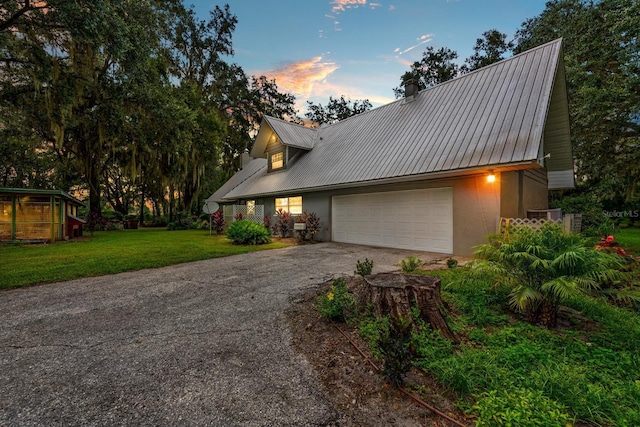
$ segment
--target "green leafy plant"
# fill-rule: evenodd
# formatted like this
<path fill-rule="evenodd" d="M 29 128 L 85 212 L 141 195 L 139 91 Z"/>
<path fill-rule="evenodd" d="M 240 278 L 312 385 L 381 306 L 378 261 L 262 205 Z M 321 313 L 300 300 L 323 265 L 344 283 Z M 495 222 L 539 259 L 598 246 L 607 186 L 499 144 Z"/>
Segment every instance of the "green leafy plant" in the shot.
<path fill-rule="evenodd" d="M 539 230 L 528 227 L 520 227 L 503 236 L 494 236 L 489 243 L 480 245 L 474 253 L 479 260 L 475 265 L 474 271 L 482 274 L 488 272 L 498 274 L 499 282 L 510 288 L 509 300 L 511 307 L 525 314 L 531 323 L 554 327 L 557 321 L 557 314 L 560 302 L 573 295 L 598 289 L 603 284 L 612 282 L 619 278 L 621 265 L 618 257 L 595 250 L 578 234 L 565 233 L 558 224 L 546 223 Z"/>
<path fill-rule="evenodd" d="M 263 225 L 250 220 L 238 220 L 233 222 L 227 231 L 227 238 L 237 244 L 248 244 L 253 245 L 270 243 L 271 237 L 269 230 Z"/>
<path fill-rule="evenodd" d="M 404 259 L 400 260 L 399 265 L 404 273 L 412 273 L 416 271 L 420 266 L 424 264 L 422 260 L 415 256 L 411 255 Z"/>
<path fill-rule="evenodd" d="M 458 264 L 458 262 L 457 260 L 453 258 L 449 258 L 446 263 L 448 268 L 451 269 L 456 268 Z"/>
<path fill-rule="evenodd" d="M 356 270 L 354 273 L 359 275 L 363 277 L 372 273 L 373 265 L 373 260 L 368 260 L 366 257 L 365 260 L 361 262 L 360 260 L 357 261 Z"/>
<path fill-rule="evenodd" d="M 281 208 L 276 211 L 278 218 L 277 222 L 273 225 L 273 231 L 278 234 L 283 238 L 288 236 L 291 226 L 290 224 L 291 220 L 291 214 Z"/>
<path fill-rule="evenodd" d="M 564 406 L 546 397 L 539 391 L 518 388 L 514 389 L 493 390 L 483 395 L 471 409 L 478 415 L 475 426 L 480 427 L 517 426 L 522 427 L 536 427 L 540 426 L 551 427 L 565 427 L 573 425 L 572 420 Z"/>
<path fill-rule="evenodd" d="M 413 356 L 412 344 L 413 340 L 412 335 L 412 324 L 411 319 L 406 319 L 398 317 L 391 317 L 388 328 L 381 332 L 378 339 L 377 346 L 384 362 L 382 373 L 388 377 L 394 386 L 399 387 L 404 386 L 404 375 L 411 369 Z"/>
<path fill-rule="evenodd" d="M 312 241 L 315 239 L 315 235 L 320 231 L 321 227 L 320 219 L 316 213 L 314 212 L 307 213 L 305 210 L 302 215 L 304 219 L 306 226 L 306 231 L 309 237 Z"/>
<path fill-rule="evenodd" d="M 224 229 L 225 222 L 223 212 L 221 211 L 217 211 L 212 214 L 211 215 L 212 227 L 216 232 L 219 235 L 223 233 Z"/>
<path fill-rule="evenodd" d="M 348 286 L 343 278 L 339 278 L 334 280 L 327 293 L 319 297 L 317 301 L 319 312 L 328 318 L 335 321 L 345 321 L 347 317 L 355 312 L 356 304 L 354 297 L 349 292 Z"/>

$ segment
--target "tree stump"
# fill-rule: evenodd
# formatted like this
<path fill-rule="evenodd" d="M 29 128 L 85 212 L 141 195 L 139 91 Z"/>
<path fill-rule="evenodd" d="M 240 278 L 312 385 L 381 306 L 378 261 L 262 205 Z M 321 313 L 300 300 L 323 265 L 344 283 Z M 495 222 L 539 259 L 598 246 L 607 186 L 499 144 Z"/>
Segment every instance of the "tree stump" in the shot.
<path fill-rule="evenodd" d="M 358 297 L 361 307 L 372 303 L 375 314 L 379 317 L 389 315 L 406 319 L 412 320 L 411 306 L 416 305 L 419 309 L 423 320 L 430 325 L 433 330 L 439 331 L 442 336 L 454 342 L 458 342 L 447 324 L 442 311 L 442 302 L 440 292 L 441 281 L 438 277 L 418 275 L 390 273 L 382 273 L 374 275 L 366 276 L 363 290 Z"/>

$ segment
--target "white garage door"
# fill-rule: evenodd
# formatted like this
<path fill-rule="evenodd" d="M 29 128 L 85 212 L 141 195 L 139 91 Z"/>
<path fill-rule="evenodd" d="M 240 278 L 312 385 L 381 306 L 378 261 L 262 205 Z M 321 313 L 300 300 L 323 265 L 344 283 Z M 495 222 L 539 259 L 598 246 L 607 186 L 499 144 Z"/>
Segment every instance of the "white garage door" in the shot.
<path fill-rule="evenodd" d="M 404 191 L 338 196 L 332 197 L 332 240 L 340 242 L 444 253 L 453 253 L 453 203 L 452 188 L 439 188 Z"/>

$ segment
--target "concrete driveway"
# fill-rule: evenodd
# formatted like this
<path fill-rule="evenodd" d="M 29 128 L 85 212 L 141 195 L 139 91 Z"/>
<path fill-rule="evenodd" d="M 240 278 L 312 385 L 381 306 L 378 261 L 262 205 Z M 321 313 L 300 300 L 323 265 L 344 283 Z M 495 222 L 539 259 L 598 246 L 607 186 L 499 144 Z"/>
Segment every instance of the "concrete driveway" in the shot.
<path fill-rule="evenodd" d="M 215 259 L 156 269 L 65 282 L 0 292 L 0 426 L 145 425 L 276 426 L 331 426 L 339 417 L 318 389 L 310 365 L 289 347 L 290 334 L 282 317 L 291 300 L 333 276 L 353 273 L 357 260 L 367 257 L 375 261 L 374 272 L 395 270 L 394 263 L 413 252 L 329 243 L 322 243 Z M 429 254 L 419 254 L 425 260 Z"/>

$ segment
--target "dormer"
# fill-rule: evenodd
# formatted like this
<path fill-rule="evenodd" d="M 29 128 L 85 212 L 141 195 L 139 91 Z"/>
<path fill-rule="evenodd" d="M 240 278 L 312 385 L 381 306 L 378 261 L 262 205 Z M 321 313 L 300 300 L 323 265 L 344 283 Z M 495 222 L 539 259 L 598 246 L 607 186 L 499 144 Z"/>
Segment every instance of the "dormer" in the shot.
<path fill-rule="evenodd" d="M 268 172 L 271 172 L 285 169 L 289 161 L 288 151 L 288 147 L 282 144 L 275 133 L 273 132 L 265 149 L 265 153 L 268 160 Z"/>
<path fill-rule="evenodd" d="M 264 158 L 268 160 L 268 172 L 275 172 L 285 170 L 300 156 L 312 149 L 315 142 L 316 134 L 316 130 L 275 118 L 265 116 L 262 122 L 255 142 L 250 154 L 253 158 Z"/>

